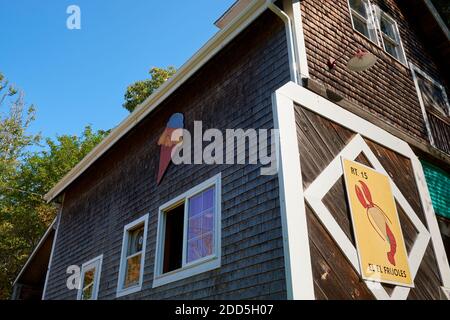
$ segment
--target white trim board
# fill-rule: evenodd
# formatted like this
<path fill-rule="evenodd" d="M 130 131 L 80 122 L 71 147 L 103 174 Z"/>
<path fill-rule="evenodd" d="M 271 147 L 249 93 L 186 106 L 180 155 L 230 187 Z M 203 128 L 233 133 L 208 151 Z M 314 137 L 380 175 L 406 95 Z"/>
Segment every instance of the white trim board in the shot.
<path fill-rule="evenodd" d="M 121 254 L 117 284 L 116 297 L 120 297 L 134 293 L 139 292 L 142 288 L 145 262 L 146 250 L 147 239 L 148 225 L 148 220 L 149 214 L 147 213 L 141 217 L 131 222 L 124 226 L 123 237 L 122 241 Z M 143 239 L 143 243 L 141 252 L 140 273 L 139 284 L 126 288 L 123 287 L 124 278 L 126 274 L 127 258 L 127 253 L 129 237 L 129 231 L 139 227 L 142 225 L 144 228 Z"/>
<path fill-rule="evenodd" d="M 285 266 L 287 295 L 288 299 L 301 300 L 315 299 L 307 223 L 305 205 L 303 200 L 301 167 L 296 128 L 294 106 L 293 101 L 280 93 L 276 92 L 272 96 L 274 120 L 274 125 L 275 129 L 279 129 L 279 139 L 277 147 L 277 156 L 278 176 L 280 187 L 280 206 L 282 226 Z"/>
<path fill-rule="evenodd" d="M 450 278 L 450 270 L 426 184 L 422 168 L 418 159 L 407 143 L 364 119 L 344 109 L 330 101 L 294 83 L 290 82 L 277 90 L 273 97 L 274 119 L 280 130 L 279 162 L 280 201 L 283 229 L 288 293 L 292 293 L 288 298 L 299 299 L 314 299 L 314 293 L 311 289 L 312 270 L 293 264 L 301 259 L 303 264 L 311 265 L 311 257 L 306 255 L 309 250 L 309 241 L 306 227 L 304 200 L 308 201 L 316 214 L 340 246 L 344 254 L 351 263 L 358 270 L 358 260 L 356 250 L 345 234 L 322 203 L 322 199 L 327 190 L 326 186 L 340 177 L 342 169 L 340 161 L 341 155 L 352 160 L 362 151 L 374 167 L 382 172 L 387 173 L 362 137 L 371 140 L 411 160 L 422 205 L 424 209 L 428 231 L 392 180 L 391 184 L 395 198 L 419 232 L 409 256 L 411 272 L 416 274 L 424 253 L 431 238 L 443 285 L 449 288 Z M 294 109 L 295 103 L 356 133 L 353 139 L 305 191 L 302 186 L 301 165 L 301 156 L 299 156 Z M 397 286 L 390 297 L 382 287 L 371 282 L 367 285 L 378 299 L 406 299 L 411 288 Z M 301 241 L 299 235 L 298 228 L 302 229 Z M 291 229 L 297 230 L 296 234 L 292 235 Z M 295 246 L 295 253 L 291 248 Z"/>
<path fill-rule="evenodd" d="M 57 218 L 55 218 L 42 237 L 28 258 L 26 262 L 15 279 L 13 283 L 13 287 L 17 282 L 18 280 L 22 275 L 25 270 L 31 262 L 34 257 L 39 249 L 41 248 L 43 244 L 54 228 Z"/>
<path fill-rule="evenodd" d="M 221 195 L 222 191 L 221 184 L 221 172 L 214 176 L 167 202 L 159 207 L 158 214 L 157 236 L 154 269 L 153 288 L 177 281 L 208 271 L 221 267 Z M 214 251 L 212 255 L 200 259 L 189 263 L 186 262 L 188 219 L 188 203 L 189 199 L 207 189 L 214 187 L 215 192 L 214 215 Z M 178 269 L 166 273 L 162 273 L 162 267 L 164 260 L 165 217 L 167 211 L 179 205 L 184 202 L 184 222 L 183 249 L 182 266 Z"/>
<path fill-rule="evenodd" d="M 80 274 L 81 274 L 80 279 L 79 287 L 77 293 L 77 300 L 81 300 L 82 297 L 85 274 L 88 270 L 95 269 L 93 284 L 94 288 L 93 287 L 92 298 L 89 300 L 97 300 L 98 298 L 99 286 L 101 277 L 103 257 L 103 253 L 102 255 L 96 257 L 82 264 Z"/>

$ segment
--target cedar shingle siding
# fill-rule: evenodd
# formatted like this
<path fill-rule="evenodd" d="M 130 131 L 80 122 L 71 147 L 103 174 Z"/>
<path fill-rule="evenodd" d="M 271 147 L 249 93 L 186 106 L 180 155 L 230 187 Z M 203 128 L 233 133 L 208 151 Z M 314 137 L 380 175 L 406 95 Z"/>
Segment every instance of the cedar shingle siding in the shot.
<path fill-rule="evenodd" d="M 420 141 L 428 142 L 427 132 L 417 94 L 409 66 L 405 66 L 384 52 L 381 44 L 377 46 L 353 29 L 348 6 L 348 0 L 337 0 L 333 1 L 302 1 L 302 11 L 309 70 L 312 78 L 321 82 L 361 107 L 372 112 L 397 128 L 402 130 Z M 416 35 L 414 22 L 407 18 L 395 0 L 371 0 L 373 4 L 377 5 L 397 22 L 407 59 L 435 79 L 447 86 L 444 75 L 440 72 L 430 53 L 434 48 L 425 47 L 422 40 Z M 346 67 L 346 61 L 355 53 L 358 48 L 363 48 L 379 57 L 378 61 L 375 66 L 365 72 L 358 73 L 349 71 Z M 337 58 L 345 53 L 344 58 L 338 62 L 334 72 L 329 72 L 326 62 L 330 57 Z"/>
<path fill-rule="evenodd" d="M 142 291 L 125 297 L 127 299 L 191 299 L 216 298 L 251 299 L 255 298 L 286 299 L 284 262 L 277 176 L 260 176 L 259 165 L 230 165 L 216 166 L 190 165 L 170 166 L 160 185 L 156 187 L 156 178 L 159 155 L 158 139 L 171 115 L 176 112 L 184 113 L 186 127 L 193 133 L 193 120 L 202 120 L 205 128 L 273 128 L 271 97 L 272 92 L 290 80 L 284 24 L 270 12 L 262 15 L 159 107 L 116 144 L 69 187 L 66 193 L 47 288 L 46 299 L 76 299 L 76 290 L 69 291 L 66 287 L 66 268 L 70 265 L 78 265 L 100 254 L 104 254 L 98 299 L 112 299 L 116 297 L 117 282 L 124 225 L 149 212 L 149 222 L 143 286 Z M 218 269 L 160 287 L 152 289 L 156 239 L 158 207 L 171 199 L 218 173 L 222 171 L 222 267 Z"/>

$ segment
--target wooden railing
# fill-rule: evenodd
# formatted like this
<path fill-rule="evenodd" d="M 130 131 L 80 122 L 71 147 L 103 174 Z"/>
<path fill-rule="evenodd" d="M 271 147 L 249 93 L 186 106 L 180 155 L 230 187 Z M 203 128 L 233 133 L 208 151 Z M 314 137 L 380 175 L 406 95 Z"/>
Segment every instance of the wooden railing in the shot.
<path fill-rule="evenodd" d="M 433 138 L 435 147 L 448 154 L 450 154 L 450 121 L 449 117 L 444 117 L 446 116 L 436 113 L 438 112 L 433 112 L 427 111 L 427 115 L 430 128 Z"/>

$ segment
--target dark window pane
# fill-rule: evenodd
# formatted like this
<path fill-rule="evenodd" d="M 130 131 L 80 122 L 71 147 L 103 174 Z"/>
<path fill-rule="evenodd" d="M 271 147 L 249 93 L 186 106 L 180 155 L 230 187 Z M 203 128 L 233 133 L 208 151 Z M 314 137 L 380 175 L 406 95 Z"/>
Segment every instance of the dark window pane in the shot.
<path fill-rule="evenodd" d="M 383 33 L 384 33 L 392 39 L 396 41 L 397 41 L 396 33 L 395 28 L 393 23 L 382 16 L 381 19 L 380 26 Z"/>
<path fill-rule="evenodd" d="M 185 207 L 184 202 L 183 204 L 175 208 L 165 212 L 165 217 L 166 221 L 165 225 L 164 252 L 163 273 L 169 272 L 177 269 L 181 268 L 182 264 L 183 243 L 184 221 L 184 213 Z"/>
<path fill-rule="evenodd" d="M 392 43 L 385 39 L 384 43 L 385 47 L 386 50 L 389 54 L 398 59 L 399 58 L 397 50 L 397 46 L 393 45 Z"/>
<path fill-rule="evenodd" d="M 355 29 L 363 34 L 367 37 L 370 38 L 370 34 L 366 23 L 364 23 L 359 19 L 354 16 L 353 22 L 354 20 L 354 25 Z"/>
<path fill-rule="evenodd" d="M 366 18 L 367 18 L 368 15 L 367 14 L 366 7 L 364 1 L 360 0 L 350 0 L 350 4 L 351 8 L 358 12 L 361 15 Z"/>
<path fill-rule="evenodd" d="M 144 240 L 144 226 L 143 226 L 131 231 L 129 231 L 128 246 L 127 256 L 129 256 L 141 251 L 142 251 L 143 244 Z"/>
<path fill-rule="evenodd" d="M 417 74 L 418 80 L 419 85 L 425 107 L 429 110 L 434 108 L 445 114 L 448 112 L 447 107 L 446 100 L 443 92 L 440 87 L 437 86 L 433 83 L 419 74 Z"/>

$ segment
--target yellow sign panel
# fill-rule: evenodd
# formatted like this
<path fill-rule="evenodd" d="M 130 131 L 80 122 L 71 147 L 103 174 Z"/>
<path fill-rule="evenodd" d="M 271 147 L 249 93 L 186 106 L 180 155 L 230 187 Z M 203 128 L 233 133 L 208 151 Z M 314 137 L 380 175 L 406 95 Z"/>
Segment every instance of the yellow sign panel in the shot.
<path fill-rule="evenodd" d="M 362 279 L 404 286 L 413 287 L 406 249 L 399 219 L 389 180 L 387 176 L 359 163 L 345 159 L 342 159 L 347 192 L 350 207 L 357 250 L 359 257 Z"/>

